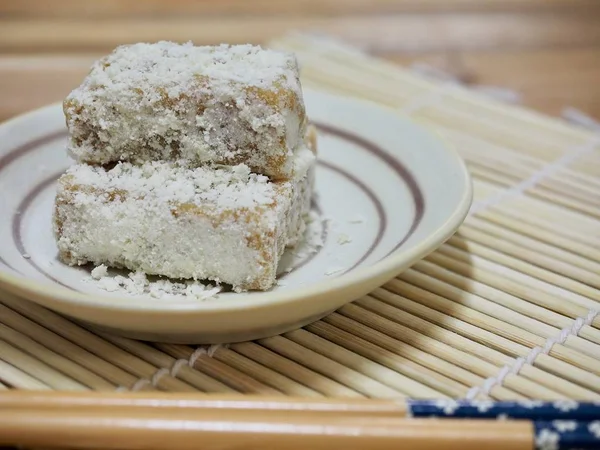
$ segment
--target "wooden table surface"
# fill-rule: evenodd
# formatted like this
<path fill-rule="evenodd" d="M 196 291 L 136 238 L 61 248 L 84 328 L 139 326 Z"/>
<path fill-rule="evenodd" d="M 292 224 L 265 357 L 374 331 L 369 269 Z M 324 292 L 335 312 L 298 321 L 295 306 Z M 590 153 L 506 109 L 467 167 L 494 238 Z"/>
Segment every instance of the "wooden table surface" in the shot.
<path fill-rule="evenodd" d="M 454 73 L 469 83 L 500 86 L 513 89 L 522 95 L 524 104 L 556 116 L 564 106 L 574 106 L 597 118 L 600 112 L 600 0 L 219 0 L 51 0 L 1 0 L 0 5 L 0 120 L 61 99 L 80 82 L 94 59 L 121 43 L 167 39 L 205 44 L 222 42 L 241 43 L 262 43 L 290 31 L 320 32 L 335 36 L 378 55 L 405 64 L 421 61 Z"/>

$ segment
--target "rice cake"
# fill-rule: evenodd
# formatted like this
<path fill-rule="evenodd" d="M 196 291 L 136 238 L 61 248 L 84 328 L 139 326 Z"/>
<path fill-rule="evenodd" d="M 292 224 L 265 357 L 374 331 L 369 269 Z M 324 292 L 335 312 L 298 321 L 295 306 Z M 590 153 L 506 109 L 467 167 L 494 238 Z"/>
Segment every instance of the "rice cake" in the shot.
<path fill-rule="evenodd" d="M 66 97 L 63 107 L 70 136 L 68 147 L 69 153 L 79 162 L 98 164 L 123 161 L 139 164 L 153 160 L 186 160 L 191 166 L 212 163 L 229 165 L 246 164 L 253 171 L 279 180 L 293 177 L 293 155 L 301 146 L 307 123 L 297 61 L 293 54 L 247 45 L 198 46 L 162 41 L 157 43 L 141 43 L 119 46 L 109 55 L 95 62 L 83 82 Z"/>
<path fill-rule="evenodd" d="M 197 167 L 191 168 L 180 162 L 151 161 L 138 165 L 120 162 L 110 169 L 86 164 L 75 164 L 59 179 L 54 214 L 54 230 L 61 260 L 70 265 L 92 263 L 143 271 L 147 274 L 189 279 L 206 280 L 229 284 L 237 291 L 270 289 L 275 282 L 277 265 L 286 246 L 295 246 L 304 233 L 306 216 L 309 211 L 314 179 L 315 153 L 305 145 L 297 154 L 294 161 L 296 179 L 271 182 L 266 176 L 252 173 L 249 167 L 243 164 L 213 168 Z M 306 145 L 314 145 L 315 133 L 308 133 Z"/>

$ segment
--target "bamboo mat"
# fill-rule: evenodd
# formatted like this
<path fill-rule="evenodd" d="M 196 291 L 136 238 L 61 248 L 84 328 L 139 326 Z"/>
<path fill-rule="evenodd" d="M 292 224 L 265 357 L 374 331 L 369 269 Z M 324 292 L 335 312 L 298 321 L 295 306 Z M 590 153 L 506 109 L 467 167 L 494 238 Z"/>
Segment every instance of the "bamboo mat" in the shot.
<path fill-rule="evenodd" d="M 457 234 L 439 249 L 394 280 L 316 323 L 277 337 L 226 346 L 197 347 L 143 342 L 92 332 L 52 312 L 4 293 L 0 294 L 0 389 L 101 390 L 140 390 L 234 392 L 277 395 L 390 398 L 600 400 L 600 133 L 486 98 L 450 80 L 434 81 L 321 37 L 293 35 L 272 42 L 272 46 L 297 51 L 302 66 L 304 86 L 373 100 L 434 128 L 456 146 L 466 160 L 474 180 L 475 200 L 471 213 Z"/>

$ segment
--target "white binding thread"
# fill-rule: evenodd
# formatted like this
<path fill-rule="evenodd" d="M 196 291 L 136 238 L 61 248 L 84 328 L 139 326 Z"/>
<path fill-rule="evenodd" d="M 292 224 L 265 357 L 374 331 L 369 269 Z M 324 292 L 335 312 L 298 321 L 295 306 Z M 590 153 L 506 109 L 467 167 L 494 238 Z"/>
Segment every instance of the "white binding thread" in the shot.
<path fill-rule="evenodd" d="M 468 215 L 473 215 L 496 205 L 509 198 L 521 195 L 527 190 L 533 187 L 544 179 L 553 175 L 585 155 L 590 154 L 600 145 L 600 136 L 596 135 L 588 142 L 568 151 L 555 161 L 545 166 L 541 169 L 533 173 L 532 176 L 512 187 L 496 194 L 487 199 L 473 203 Z M 564 119 L 589 129 L 592 131 L 600 132 L 600 123 L 579 110 L 571 107 L 567 107 L 561 112 Z"/>
<path fill-rule="evenodd" d="M 188 365 L 193 368 L 198 359 L 202 356 L 208 354 L 207 348 L 203 346 L 201 346 L 196 349 L 190 356 L 188 361 Z"/>
<path fill-rule="evenodd" d="M 551 163 L 545 166 L 541 169 L 533 173 L 531 177 L 519 183 L 512 187 L 498 193 L 487 199 L 474 203 L 469 211 L 469 215 L 473 215 L 496 205 L 509 198 L 521 195 L 527 190 L 537 185 L 540 181 L 553 175 L 561 169 L 569 165 L 578 159 L 594 151 L 600 144 L 600 137 L 596 136 L 591 140 L 575 149 L 570 151 Z"/>
<path fill-rule="evenodd" d="M 176 361 L 175 362 L 172 366 L 170 372 L 170 376 L 174 378 L 176 377 L 178 373 L 184 365 L 189 365 L 189 361 L 185 358 L 181 358 Z"/>
<path fill-rule="evenodd" d="M 525 364 L 529 365 L 533 365 L 537 357 L 541 354 L 548 355 L 556 344 L 564 344 L 570 336 L 577 336 L 583 327 L 591 325 L 596 318 L 600 314 L 600 310 L 590 310 L 585 317 L 579 317 L 574 320 L 570 326 L 564 328 L 555 336 L 549 337 L 542 346 L 537 346 L 531 349 L 525 357 L 520 357 L 515 359 L 512 364 L 503 366 L 500 370 L 497 375 L 488 378 L 483 382 L 481 386 L 475 386 L 469 389 L 465 397 L 466 400 L 472 400 L 480 394 L 488 395 L 494 387 L 502 385 L 507 375 L 518 375 Z"/>
<path fill-rule="evenodd" d="M 185 358 L 177 359 L 170 368 L 159 368 L 149 379 L 145 378 L 140 378 L 134 383 L 130 389 L 123 386 L 116 387 L 116 392 L 138 391 L 147 386 L 151 386 L 156 387 L 162 378 L 167 375 L 169 375 L 175 379 L 182 367 L 187 365 L 191 368 L 193 368 L 200 357 L 204 355 L 211 357 L 221 348 L 226 348 L 226 345 L 216 344 L 208 346 L 199 346 L 186 360 Z"/>

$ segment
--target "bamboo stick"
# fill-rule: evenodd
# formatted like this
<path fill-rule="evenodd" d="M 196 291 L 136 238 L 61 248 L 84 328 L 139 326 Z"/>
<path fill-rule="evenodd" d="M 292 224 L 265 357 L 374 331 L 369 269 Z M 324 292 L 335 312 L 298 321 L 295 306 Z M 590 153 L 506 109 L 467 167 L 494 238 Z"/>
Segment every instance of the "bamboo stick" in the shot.
<path fill-rule="evenodd" d="M 488 182 L 492 183 L 504 189 L 510 188 L 512 186 L 521 181 L 522 180 L 514 176 L 499 173 L 492 171 L 490 171 L 480 167 L 475 163 L 467 159 L 466 160 L 467 167 L 471 177 L 477 180 L 484 180 Z"/>
<path fill-rule="evenodd" d="M 490 247 L 501 249 L 503 253 L 517 257 L 524 261 L 529 262 L 535 265 L 549 270 L 557 274 L 564 275 L 593 287 L 597 289 L 600 288 L 600 276 L 589 271 L 554 258 L 541 253 L 539 248 L 528 248 L 508 241 L 502 238 L 492 236 L 484 232 L 471 227 L 467 223 L 461 227 L 459 234 L 461 237 Z M 546 246 L 534 246 L 537 247 L 548 247 Z"/>
<path fill-rule="evenodd" d="M 551 200 L 556 203 L 560 203 L 570 207 L 576 207 L 576 209 L 590 210 L 594 211 L 600 204 L 599 197 L 600 193 L 596 192 L 588 192 L 588 189 L 573 186 L 569 183 L 552 177 L 542 179 L 534 186 L 527 190 L 528 194 Z M 503 172 L 501 165 L 494 161 L 476 159 L 465 155 L 463 150 L 460 154 L 465 158 L 471 175 L 478 178 L 488 179 L 507 187 L 511 187 L 533 176 L 534 170 L 519 170 L 519 167 L 512 167 L 512 171 L 508 168 Z"/>
<path fill-rule="evenodd" d="M 551 200 L 569 207 L 576 207 L 585 211 L 592 207 L 600 206 L 598 198 L 599 192 L 594 192 L 590 193 L 587 189 L 573 186 L 566 181 L 558 180 L 550 177 L 543 178 L 534 186 L 527 190 L 527 194 Z M 519 167 L 512 167 L 512 172 L 507 168 L 505 173 L 498 169 L 499 162 L 476 159 L 467 155 L 462 150 L 461 154 L 465 159 L 471 176 L 477 179 L 487 180 L 509 189 L 534 175 L 534 171 L 519 170 Z"/>
<path fill-rule="evenodd" d="M 77 342 L 80 346 L 112 363 L 116 366 L 133 374 L 139 378 L 150 379 L 158 369 L 139 358 L 102 339 L 89 331 L 62 317 L 33 303 L 25 303 L 8 294 L 2 293 L 2 299 L 3 303 L 35 320 L 36 322 L 43 323 L 46 328 L 73 342 Z M 180 391 L 187 390 L 196 390 L 188 384 L 167 375 L 161 378 L 157 388 L 164 390 Z"/>
<path fill-rule="evenodd" d="M 119 368 L 107 361 L 89 352 L 83 348 L 59 336 L 0 303 L 0 315 L 5 324 L 34 340 L 39 344 L 43 345 L 54 352 L 62 354 L 69 358 L 75 363 L 94 373 L 112 383 L 116 386 L 131 386 L 136 382 L 137 378 L 133 375 Z M 0 301 L 6 304 L 13 304 L 14 297 L 10 297 L 3 292 L 0 297 Z"/>
<path fill-rule="evenodd" d="M 484 381 L 482 377 L 473 374 L 462 368 L 448 362 L 443 359 L 420 350 L 371 328 L 347 317 L 335 313 L 322 320 L 325 322 L 375 344 L 391 352 L 412 360 L 417 363 L 426 367 L 467 386 L 479 385 Z M 523 399 L 525 397 L 507 389 L 499 387 L 494 389 L 490 395 L 497 400 L 508 400 Z M 467 390 L 466 388 L 460 396 L 464 396 Z"/>
<path fill-rule="evenodd" d="M 272 369 L 256 362 L 249 358 L 226 347 L 221 347 L 218 351 L 214 353 L 213 358 L 244 373 L 249 376 L 287 395 L 293 396 L 314 397 L 322 397 L 322 394 L 313 389 L 303 385 Z"/>
<path fill-rule="evenodd" d="M 339 310 L 344 315 L 403 342 L 412 343 L 415 347 L 446 360 L 459 367 L 469 371 L 486 379 L 495 375 L 499 372 L 500 368 L 483 360 L 477 355 L 469 354 L 441 341 L 433 339 L 364 309 L 354 305 L 347 305 Z M 534 398 L 549 400 L 567 398 L 563 395 L 526 379 L 508 376 L 503 386 L 508 390 L 524 395 L 530 395 Z"/>
<path fill-rule="evenodd" d="M 458 261 L 446 255 L 442 250 L 428 255 L 417 268 L 419 272 L 435 277 L 458 288 L 468 287 L 469 292 L 527 316 L 537 319 L 547 325 L 561 328 L 570 324 L 573 320 L 556 312 L 555 309 L 559 309 L 560 305 L 544 298 L 545 302 L 536 298 L 535 292 L 492 272 L 483 271 L 465 261 Z M 574 317 L 586 314 L 585 308 L 576 308 L 578 313 Z M 510 285 L 507 289 L 501 291 L 498 287 L 501 282 Z"/>
<path fill-rule="evenodd" d="M 559 248 L 573 252 L 596 262 L 600 262 L 600 250 L 589 245 L 586 245 L 552 230 L 550 231 L 531 225 L 526 222 L 518 220 L 504 214 L 500 214 L 493 210 L 483 210 L 475 215 L 502 227 L 512 230 L 526 236 L 535 238 L 542 241 L 553 245 Z"/>
<path fill-rule="evenodd" d="M 600 274 L 600 264 L 589 259 L 575 254 L 569 250 L 565 250 L 558 248 L 552 244 L 542 242 L 537 237 L 533 238 L 475 217 L 469 217 L 463 226 L 470 229 L 474 228 L 493 237 L 501 238 L 505 242 L 510 242 L 520 246 L 548 256 L 554 259 L 582 269 L 593 274 Z M 500 248 L 506 252 L 506 248 L 503 244 Z"/>
<path fill-rule="evenodd" d="M 433 307 L 439 311 L 447 313 L 500 335 L 530 347 L 541 346 L 545 345 L 545 339 L 530 332 L 523 328 L 518 328 L 512 324 L 519 319 L 509 309 L 507 314 L 502 316 L 505 321 L 486 315 L 489 311 L 493 312 L 494 308 L 489 308 L 480 297 L 475 298 L 468 292 L 446 288 L 442 285 L 443 289 L 435 289 L 437 280 L 426 276 L 414 275 L 414 272 L 407 271 L 400 277 L 407 280 L 407 273 L 411 280 L 426 286 L 432 292 L 440 294 L 435 296 L 422 289 L 407 283 L 403 283 L 398 279 L 390 281 L 386 286 L 394 292 L 406 295 L 415 300 Z M 600 374 L 600 362 L 576 350 L 566 350 L 564 346 L 557 344 L 552 349 L 550 354 L 571 364 L 596 374 Z"/>
<path fill-rule="evenodd" d="M 455 145 L 463 158 L 480 169 L 484 169 L 482 173 L 498 173 L 517 180 L 521 181 L 530 177 L 537 171 L 541 170 L 545 163 L 528 155 L 520 154 L 487 141 L 457 133 L 439 126 L 435 129 Z M 574 171 L 567 168 L 556 172 L 550 177 L 540 179 L 536 186 L 560 195 L 565 194 L 576 199 L 581 198 L 597 203 L 600 192 L 600 183 L 594 178 L 589 175 Z"/>
<path fill-rule="evenodd" d="M 544 229 L 554 230 L 575 240 L 584 244 L 588 242 L 597 242 L 600 238 L 600 232 L 597 226 L 597 220 L 588 216 L 569 209 L 559 205 L 529 196 L 523 195 L 521 196 L 512 197 L 510 202 L 500 202 L 494 205 L 490 208 L 496 211 L 522 221 Z M 479 185 L 475 179 L 475 186 Z"/>
<path fill-rule="evenodd" d="M 305 36 L 287 36 L 276 40 L 278 45 L 303 50 L 307 54 L 321 58 L 309 59 L 316 65 L 322 61 L 336 61 L 340 67 L 339 71 L 352 67 L 357 68 L 362 72 L 368 74 L 371 79 L 379 79 L 380 83 L 374 86 L 385 90 L 385 83 L 392 84 L 398 84 L 405 87 L 417 87 L 421 89 L 430 89 L 434 87 L 435 83 L 413 75 L 396 64 L 358 51 L 351 47 L 329 42 L 321 38 L 312 39 Z M 467 105 L 478 108 L 477 115 L 501 115 L 503 119 L 514 120 L 516 124 L 515 129 L 529 129 L 533 134 L 555 138 L 562 137 L 566 142 L 587 136 L 584 130 L 577 129 L 546 115 L 542 115 L 532 110 L 491 101 L 475 94 L 470 89 L 458 89 L 452 92 L 453 96 Z"/>
<path fill-rule="evenodd" d="M 114 390 L 116 386 L 108 382 L 101 377 L 59 354 L 52 351 L 24 335 L 0 323 L 0 338 L 16 348 L 36 358 L 50 367 L 70 377 L 75 381 L 91 389 L 103 391 L 110 390 Z"/>
<path fill-rule="evenodd" d="M 531 196 L 549 201 L 555 204 L 564 206 L 572 210 L 583 213 L 592 218 L 600 219 L 600 212 L 594 204 L 587 203 L 584 199 L 580 200 L 571 198 L 568 198 L 561 196 L 535 189 L 537 190 L 528 190 L 528 194 Z"/>
<path fill-rule="evenodd" d="M 373 292 L 373 296 L 397 308 L 405 310 L 434 323 L 479 342 L 486 347 L 497 350 L 515 357 L 524 357 L 528 355 L 530 349 L 524 345 L 517 343 L 454 317 L 446 315 L 432 308 L 387 290 L 379 288 Z M 578 391 L 579 385 L 600 392 L 600 378 L 548 355 L 540 354 L 534 362 L 535 366 L 523 366 L 520 373 L 533 380 L 538 380 L 539 376 L 536 371 L 542 369 L 546 373 L 558 375 L 564 383 L 558 381 L 553 384 L 554 388 L 566 394 L 575 396 L 574 392 Z M 538 365 L 540 369 L 536 369 Z"/>
<path fill-rule="evenodd" d="M 554 331 L 544 336 L 549 337 L 557 334 L 559 330 L 572 325 L 573 320 L 536 306 L 528 302 L 529 296 L 523 292 L 519 292 L 521 298 L 515 297 L 446 269 L 448 267 L 455 269 L 455 264 L 434 254 L 429 256 L 426 261 L 421 261 L 416 268 L 419 272 L 435 277 L 456 287 L 461 288 L 468 286 L 469 292 L 532 318 L 555 327 Z M 600 357 L 600 344 L 588 341 L 577 336 L 569 336 L 565 342 L 565 345 L 572 347 L 592 356 Z M 600 331 L 589 327 L 588 335 L 592 337 L 593 341 L 600 340 Z M 471 267 L 462 267 L 464 273 L 473 272 Z M 589 311 L 582 311 L 577 317 L 585 317 Z M 443 266 L 430 263 L 442 259 Z M 485 276 L 477 277 L 485 282 Z M 501 282 L 501 277 L 494 281 Z M 510 291 L 510 287 L 505 290 Z"/>
<path fill-rule="evenodd" d="M 516 341 L 532 346 L 537 345 L 543 345 L 546 337 L 554 335 L 558 329 L 517 313 L 516 312 L 459 288 L 452 286 L 424 273 L 411 269 L 403 273 L 398 279 L 389 281 L 388 285 L 394 291 L 400 287 L 405 294 L 411 293 L 410 298 L 427 296 L 427 291 L 435 294 L 446 301 L 439 301 L 438 304 L 444 304 L 447 311 L 454 307 L 464 306 L 464 312 L 494 328 L 494 332 L 507 337 L 514 336 L 520 340 Z M 422 290 L 417 290 L 410 286 L 418 287 Z M 400 284 L 400 280 L 407 283 Z"/>
<path fill-rule="evenodd" d="M 258 340 L 258 343 L 267 348 L 331 378 L 361 394 L 369 397 L 380 398 L 403 397 L 398 391 L 390 388 L 381 383 L 366 376 L 337 362 L 304 347 L 282 336 L 276 336 Z"/>
<path fill-rule="evenodd" d="M 258 363 L 265 365 L 299 383 L 305 385 L 326 396 L 331 397 L 355 397 L 356 393 L 352 390 L 341 384 L 327 377 L 289 359 L 279 355 L 272 351 L 253 342 L 244 342 L 229 345 L 230 349 Z"/>
<path fill-rule="evenodd" d="M 427 387 L 417 381 L 402 375 L 359 355 L 352 352 L 339 345 L 330 342 L 317 335 L 302 329 L 293 331 L 284 334 L 285 337 L 311 350 L 382 383 L 390 387 L 398 392 L 397 396 L 405 396 L 413 398 L 439 398 L 443 396 L 441 393 Z"/>
<path fill-rule="evenodd" d="M 287 40 L 278 42 L 297 52 L 304 66 L 314 67 L 329 75 L 356 72 L 367 75 L 371 81 L 378 80 L 370 89 L 356 92 L 356 95 L 365 96 L 375 92 L 384 91 L 392 98 L 401 86 L 407 91 L 411 86 L 414 91 L 431 90 L 437 88 L 436 84 L 410 74 L 393 64 L 352 51 L 344 52 L 337 48 L 328 47 L 328 43 L 318 42 L 318 50 L 314 51 L 310 43 Z M 574 141 L 586 139 L 590 134 L 546 117 L 531 111 L 490 101 L 466 89 L 457 88 L 448 93 L 447 100 L 453 111 L 468 111 L 471 115 L 471 119 L 479 117 L 491 117 L 490 124 L 506 123 L 508 128 L 514 134 L 524 130 L 546 141 L 552 138 L 557 145 L 565 146 Z M 523 154 L 538 150 L 539 146 L 534 145 L 530 147 L 523 147 Z M 544 130 L 537 133 L 532 132 L 537 128 Z"/>
<path fill-rule="evenodd" d="M 198 357 L 194 364 L 193 368 L 215 379 L 220 380 L 231 388 L 239 392 L 269 395 L 283 395 L 281 392 L 225 364 L 205 354 Z M 157 348 L 174 357 L 189 360 L 195 350 L 185 345 L 167 344 L 160 344 L 156 344 Z"/>
<path fill-rule="evenodd" d="M 455 235 L 439 248 L 438 252 L 471 265 L 474 271 L 473 276 L 478 277 L 477 269 L 481 269 L 486 271 L 499 273 L 503 277 L 516 281 L 520 284 L 540 291 L 546 295 L 554 295 L 563 298 L 564 309 L 557 311 L 567 315 L 575 317 L 596 306 L 596 297 L 600 298 L 598 291 L 586 285 L 522 261 L 515 257 L 506 255 L 499 251 L 464 239 Z M 530 298 L 535 299 L 535 294 Z M 574 308 L 571 312 L 570 308 Z"/>
<path fill-rule="evenodd" d="M 51 387 L 41 381 L 16 367 L 0 359 L 0 380 L 5 383 L 17 389 L 30 390 L 51 390 Z"/>
<path fill-rule="evenodd" d="M 441 327 L 435 325 L 414 315 L 408 313 L 399 308 L 395 308 L 370 296 L 366 296 L 355 303 L 360 306 L 395 322 L 404 325 L 422 333 L 433 339 L 450 344 L 458 349 L 480 357 L 500 367 L 514 365 L 514 359 L 500 352 Z M 558 394 L 583 400 L 593 398 L 600 400 L 600 394 L 591 391 L 580 387 L 563 379 L 539 370 L 534 369 L 530 371 L 526 370 L 530 376 L 525 378 L 547 388 L 546 393 L 552 392 L 552 396 Z M 522 394 L 537 398 L 542 398 L 535 395 L 528 384 L 521 383 L 518 377 L 508 376 L 504 385 Z"/>
<path fill-rule="evenodd" d="M 178 360 L 171 356 L 164 353 L 149 345 L 130 339 L 105 333 L 98 333 L 99 336 L 127 351 L 143 359 L 156 367 L 173 369 Z M 186 361 L 179 366 L 176 374 L 171 371 L 171 375 L 179 378 L 194 388 L 189 391 L 198 390 L 206 392 L 235 392 L 233 389 L 219 381 L 205 375 L 190 368 Z"/>
<path fill-rule="evenodd" d="M 428 289 L 466 305 L 470 305 L 480 311 L 502 320 L 512 323 L 541 337 L 548 338 L 556 336 L 559 331 L 558 327 L 549 327 L 537 320 L 516 313 L 516 311 L 491 302 L 481 297 L 475 296 L 472 291 L 463 290 L 463 285 L 449 287 L 440 278 L 433 278 L 432 272 L 439 276 L 440 271 L 439 267 L 429 265 L 425 260 L 413 265 L 419 274 L 411 270 L 402 275 L 402 278 L 422 287 L 426 284 L 427 279 L 435 280 L 428 284 Z M 598 345 L 575 336 L 568 336 L 566 344 L 574 349 L 594 355 L 598 354 Z M 533 342 L 538 342 L 534 345 L 541 345 L 540 339 L 522 331 L 523 336 L 528 335 Z M 588 333 L 595 340 L 597 333 L 592 331 Z M 477 304 L 473 301 L 476 297 L 481 299 Z M 424 278 L 421 274 L 432 278 Z M 460 292 L 464 292 L 463 297 L 460 296 Z M 587 315 L 587 310 L 582 316 Z"/>
<path fill-rule="evenodd" d="M 479 254 L 485 254 L 494 260 L 502 260 L 501 254 L 487 249 L 476 247 L 471 243 L 451 238 L 448 242 L 456 248 L 445 246 L 440 247 L 439 252 L 445 254 L 450 255 L 454 258 L 463 261 L 467 261 L 470 265 L 469 273 L 476 277 L 482 277 L 486 271 L 490 272 L 501 273 L 506 282 L 502 285 L 508 292 L 519 295 L 523 287 L 513 288 L 513 284 L 510 279 L 518 281 L 523 285 L 533 288 L 533 291 L 529 290 L 528 299 L 544 306 L 550 302 L 550 307 L 573 318 L 585 316 L 589 311 L 597 308 L 597 302 L 568 290 L 554 286 L 550 286 L 545 282 L 528 274 L 522 273 L 479 257 L 467 251 L 471 249 Z M 600 325 L 600 321 L 597 317 L 593 324 L 596 328 L 585 325 L 580 331 L 580 336 L 593 342 L 599 343 L 597 329 Z M 539 278 L 544 278 L 544 272 L 542 271 Z M 538 300 L 538 296 L 544 297 L 543 301 Z M 504 261 L 510 266 L 510 260 Z M 553 301 L 552 297 L 559 297 Z M 485 270 L 479 270 L 485 266 Z"/>
<path fill-rule="evenodd" d="M 321 337 L 357 353 L 397 372 L 416 380 L 440 393 L 440 398 L 457 397 L 463 395 L 466 390 L 466 386 L 436 371 L 419 364 L 410 359 L 402 357 L 371 342 L 323 321 L 319 321 L 307 326 L 307 330 Z M 417 396 L 414 398 L 423 398 Z"/>
<path fill-rule="evenodd" d="M 548 163 L 547 159 L 542 160 L 538 157 L 501 146 L 496 142 L 484 140 L 476 136 L 458 132 L 451 128 L 447 128 L 437 124 L 435 127 L 437 132 L 454 144 L 463 157 L 471 161 L 480 163 L 491 169 L 497 170 L 504 169 L 504 173 L 512 176 L 517 175 L 520 179 L 528 178 L 533 172 L 542 169 Z M 568 189 L 573 188 L 580 192 L 585 192 L 592 195 L 597 194 L 600 190 L 600 182 L 595 176 L 586 174 L 567 166 L 557 170 L 551 177 L 539 179 L 538 186 L 553 187 L 556 183 Z"/>
<path fill-rule="evenodd" d="M 52 368 L 41 361 L 25 353 L 14 347 L 7 342 L 0 339 L 0 358 L 7 363 L 38 379 L 53 389 L 62 390 L 87 390 L 88 388 L 82 384 L 66 376 L 60 372 Z"/>

